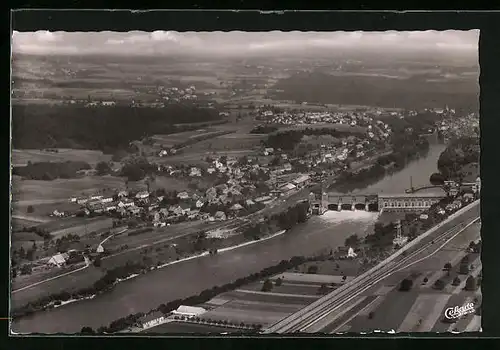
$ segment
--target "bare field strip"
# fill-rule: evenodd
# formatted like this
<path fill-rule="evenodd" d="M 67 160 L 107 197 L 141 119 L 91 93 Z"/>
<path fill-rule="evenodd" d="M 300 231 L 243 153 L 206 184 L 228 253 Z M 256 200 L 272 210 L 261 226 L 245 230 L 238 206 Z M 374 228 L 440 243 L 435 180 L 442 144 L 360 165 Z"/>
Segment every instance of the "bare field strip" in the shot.
<path fill-rule="evenodd" d="M 331 283 L 339 284 L 346 283 L 355 278 L 352 276 L 348 276 L 345 281 L 342 280 L 343 276 L 338 276 L 315 274 L 310 274 L 296 273 L 286 272 L 276 276 L 276 278 L 282 278 L 284 282 L 298 282 L 326 284 L 333 284 Z"/>
<path fill-rule="evenodd" d="M 104 276 L 105 272 L 103 270 L 90 266 L 89 268 L 76 272 L 73 274 L 65 276 L 59 279 L 55 279 L 39 285 L 35 287 L 23 290 L 15 293 L 11 295 L 12 307 L 18 307 L 47 295 L 58 293 L 65 291 L 72 292 L 88 287 Z"/>
<path fill-rule="evenodd" d="M 247 310 L 260 311 L 269 311 L 282 313 L 286 313 L 290 314 L 300 309 L 302 307 L 299 305 L 295 305 L 280 303 L 274 303 L 262 302 L 243 300 L 233 300 L 223 305 L 224 308 L 229 308 L 246 311 Z"/>
<path fill-rule="evenodd" d="M 13 217 L 11 221 L 11 226 L 14 230 L 15 229 L 26 227 L 30 227 L 35 226 L 40 224 L 40 221 L 36 220 L 31 220 L 27 218 L 19 219 L 20 218 L 15 218 Z"/>
<path fill-rule="evenodd" d="M 113 219 L 105 217 L 88 218 L 71 217 L 49 222 L 38 226 L 39 228 L 47 230 L 50 233 L 55 236 L 63 235 L 69 233 L 82 235 L 85 234 L 85 229 L 90 233 L 101 229 L 109 227 L 111 228 Z"/>
<path fill-rule="evenodd" d="M 337 124 L 324 123 L 320 124 L 308 124 L 289 126 L 280 129 L 276 132 L 289 131 L 297 130 L 312 129 L 324 129 L 322 128 L 334 129 L 338 131 L 344 131 L 360 133 L 365 133 L 367 130 L 367 128 L 358 126 L 352 126 L 348 124 Z"/>
<path fill-rule="evenodd" d="M 13 216 L 21 217 L 28 220 L 32 217 L 34 221 L 38 221 L 38 225 L 41 221 L 42 222 L 52 221 L 57 218 L 49 217 L 50 213 L 51 214 L 56 210 L 60 212 L 66 212 L 73 213 L 80 209 L 80 205 L 66 201 L 58 203 L 49 203 L 45 204 L 31 205 L 35 211 L 32 213 L 27 212 L 29 205 L 19 205 L 19 202 L 13 202 L 12 204 Z"/>
<path fill-rule="evenodd" d="M 54 162 L 77 161 L 83 161 L 93 165 L 102 161 L 111 161 L 111 155 L 104 155 L 101 151 L 89 150 L 67 149 L 58 149 L 57 153 L 33 149 L 25 149 L 21 150 L 15 149 L 12 152 L 12 162 L 13 166 L 25 166 L 29 162 L 35 163 L 36 162 Z"/>
<path fill-rule="evenodd" d="M 316 284 L 317 285 L 311 284 L 288 284 L 284 282 L 282 285 L 278 286 L 274 285 L 271 291 L 273 293 L 286 294 L 303 295 L 307 296 L 308 295 L 313 295 L 317 294 L 320 285 Z M 263 283 L 255 284 L 245 286 L 244 289 L 247 290 L 260 292 L 262 287 Z M 320 296 L 318 293 L 318 297 Z"/>
<path fill-rule="evenodd" d="M 180 322 L 170 322 L 154 327 L 144 331 L 145 334 L 150 333 L 165 333 L 169 334 L 176 333 L 216 333 L 232 332 L 236 333 L 245 331 L 233 328 L 207 325 L 190 323 Z"/>
<path fill-rule="evenodd" d="M 11 289 L 14 291 L 41 281 L 61 275 L 78 269 L 85 265 L 79 264 L 74 265 L 70 265 L 65 267 L 60 268 L 54 267 L 49 270 L 45 271 L 34 272 L 30 275 L 20 275 L 15 278 L 12 282 Z M 33 288 L 35 289 L 38 287 L 34 286 Z"/>
<path fill-rule="evenodd" d="M 443 316 L 444 308 L 448 301 L 451 295 L 435 294 L 422 294 L 418 296 L 413 305 L 397 330 L 399 332 L 403 332 L 422 331 L 426 332 L 431 330 L 436 322 Z M 423 320 L 420 326 L 416 325 L 419 320 Z"/>
<path fill-rule="evenodd" d="M 226 293 L 221 297 L 239 300 L 251 301 L 275 303 L 279 303 L 295 305 L 300 305 L 305 306 L 315 301 L 317 299 L 312 298 L 297 296 L 292 297 L 275 295 L 269 294 L 253 294 L 236 291 Z"/>
<path fill-rule="evenodd" d="M 351 328 L 350 331 L 355 332 L 366 332 L 376 330 L 388 331 L 391 330 L 397 330 L 405 318 L 407 314 L 412 307 L 419 294 L 415 292 L 403 292 L 395 291 L 388 294 L 375 310 L 373 310 L 374 316 L 371 320 L 364 316 L 356 316 L 350 324 Z"/>
<path fill-rule="evenodd" d="M 463 293 L 447 295 L 445 294 L 448 298 L 446 303 L 442 306 L 442 310 L 441 315 L 436 321 L 432 327 L 432 328 L 427 331 L 436 332 L 447 332 L 448 328 L 450 327 L 450 323 L 442 322 L 444 319 L 444 312 L 447 308 L 456 306 L 461 307 L 465 302 L 467 298 L 471 296 L 474 292 L 461 292 Z"/>
<path fill-rule="evenodd" d="M 124 188 L 126 182 L 122 178 L 110 176 L 91 176 L 73 179 L 57 179 L 52 181 L 34 180 L 23 180 L 13 181 L 12 187 L 14 201 L 22 201 L 28 206 L 32 200 L 35 205 L 37 200 L 45 200 L 54 199 L 68 200 L 73 197 L 83 195 L 90 195 L 105 189 L 116 188 Z"/>
<path fill-rule="evenodd" d="M 189 146 L 185 148 L 185 152 L 218 151 L 222 151 L 251 150 L 256 147 L 260 145 L 265 136 L 260 135 L 256 135 L 257 137 L 246 135 L 248 134 L 229 134 L 230 137 L 218 137 L 213 139 L 201 141 L 193 145 Z"/>
<path fill-rule="evenodd" d="M 90 221 L 92 222 L 86 222 L 81 225 L 77 226 L 68 227 L 51 232 L 52 237 L 60 237 L 69 234 L 77 235 L 82 236 L 92 232 L 98 232 L 102 230 L 111 229 L 112 227 L 113 219 L 109 218 L 100 218 L 100 220 Z"/>
<path fill-rule="evenodd" d="M 218 320 L 226 320 L 235 322 L 256 323 L 265 325 L 274 323 L 288 315 L 288 313 L 278 312 L 259 310 L 245 310 L 229 308 L 224 305 L 224 306 L 215 309 L 203 314 L 203 318 L 208 319 L 208 318 Z"/>

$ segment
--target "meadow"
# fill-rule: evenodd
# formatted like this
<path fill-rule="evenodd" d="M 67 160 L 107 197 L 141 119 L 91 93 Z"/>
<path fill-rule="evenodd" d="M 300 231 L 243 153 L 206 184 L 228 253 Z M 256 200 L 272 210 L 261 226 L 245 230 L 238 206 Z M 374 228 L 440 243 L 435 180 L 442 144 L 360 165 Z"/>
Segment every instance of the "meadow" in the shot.
<path fill-rule="evenodd" d="M 37 203 L 37 200 L 48 200 L 53 199 L 64 200 L 68 200 L 73 197 L 94 194 L 102 191 L 117 188 L 122 190 L 125 186 L 125 182 L 122 178 L 110 176 L 89 176 L 73 179 L 58 179 L 50 181 L 34 180 L 22 180 L 18 178 L 14 178 L 12 182 L 13 201 L 23 201 L 22 205 L 29 205 L 30 202 Z"/>
<path fill-rule="evenodd" d="M 99 162 L 103 161 L 107 162 L 111 160 L 111 155 L 104 155 L 101 151 L 73 149 L 56 149 L 58 153 L 41 150 L 31 149 L 14 149 L 12 152 L 12 164 L 14 167 L 19 166 L 26 166 L 30 162 L 34 163 L 37 162 L 54 162 L 77 161 L 82 161 L 88 163 L 93 166 Z"/>

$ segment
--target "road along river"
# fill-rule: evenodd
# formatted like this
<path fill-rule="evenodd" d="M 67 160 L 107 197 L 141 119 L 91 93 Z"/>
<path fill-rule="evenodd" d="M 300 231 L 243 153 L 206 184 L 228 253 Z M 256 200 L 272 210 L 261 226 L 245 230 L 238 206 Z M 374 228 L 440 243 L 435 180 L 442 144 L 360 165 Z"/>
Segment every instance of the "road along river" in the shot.
<path fill-rule="evenodd" d="M 18 319 L 12 325 L 12 331 L 22 333 L 78 333 L 84 325 L 97 328 L 114 320 L 132 313 L 147 311 L 163 303 L 196 294 L 207 288 L 228 283 L 240 277 L 248 275 L 297 255 L 311 255 L 325 249 L 334 249 L 342 245 L 347 237 L 354 233 L 361 235 L 371 231 L 378 214 L 361 211 L 344 211 L 342 212 L 328 212 L 321 216 L 312 217 L 308 222 L 296 227 L 285 234 L 258 244 L 250 245 L 212 256 L 203 257 L 166 267 L 118 284 L 111 292 L 86 300 Z M 409 185 L 409 179 L 412 175 L 414 186 L 427 185 L 430 174 L 436 171 L 437 160 L 445 145 L 431 145 L 427 156 L 411 163 L 399 173 L 393 174 L 370 186 L 369 190 L 402 193 Z"/>

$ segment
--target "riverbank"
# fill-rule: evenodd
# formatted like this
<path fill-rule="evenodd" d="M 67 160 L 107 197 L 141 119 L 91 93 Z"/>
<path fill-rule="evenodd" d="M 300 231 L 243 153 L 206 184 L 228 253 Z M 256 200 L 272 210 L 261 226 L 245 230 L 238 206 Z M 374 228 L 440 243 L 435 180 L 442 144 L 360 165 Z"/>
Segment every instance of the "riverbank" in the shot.
<path fill-rule="evenodd" d="M 345 239 L 355 233 L 360 237 L 373 230 L 377 214 L 363 211 L 345 211 L 341 212 L 328 212 L 321 216 L 314 216 L 306 223 L 295 227 L 284 234 L 274 239 L 267 240 L 265 244 L 253 244 L 207 258 L 196 259 L 141 275 L 125 283 L 118 284 L 112 293 L 106 293 L 90 299 L 16 320 L 12 324 L 12 329 L 19 332 L 58 333 L 72 333 L 81 331 L 82 325 L 87 325 L 95 329 L 122 317 L 131 312 L 151 309 L 167 300 L 181 299 L 216 285 L 221 285 L 273 265 L 282 260 L 298 255 L 309 256 L 322 249 L 326 250 L 335 249 L 344 244 Z M 432 144 L 427 156 L 410 163 L 403 170 L 387 176 L 383 179 L 363 190 L 372 193 L 401 193 L 408 187 L 410 175 L 415 186 L 428 185 L 430 174 L 437 172 L 437 159 L 446 146 L 439 144 Z M 155 288 L 144 288 L 153 284 Z"/>
<path fill-rule="evenodd" d="M 16 315 L 16 318 L 22 318 L 22 317 L 33 313 L 43 311 L 52 308 L 57 308 L 80 301 L 87 300 L 94 298 L 96 295 L 108 292 L 118 284 L 148 273 L 149 271 L 158 270 L 170 266 L 192 260 L 208 256 L 212 253 L 209 252 L 203 252 L 203 253 L 194 255 L 158 266 L 152 266 L 148 269 L 143 270 L 139 273 L 131 273 L 130 275 L 118 278 L 114 281 L 110 287 L 89 296 L 84 296 L 77 298 L 71 298 L 64 300 L 52 298 L 44 305 L 35 310 L 29 310 L 26 314 Z M 231 251 L 243 247 L 267 241 L 268 240 L 282 235 L 287 231 L 285 230 L 280 231 L 262 238 L 228 247 L 217 250 L 217 254 Z M 18 309 L 24 309 L 22 307 Z"/>

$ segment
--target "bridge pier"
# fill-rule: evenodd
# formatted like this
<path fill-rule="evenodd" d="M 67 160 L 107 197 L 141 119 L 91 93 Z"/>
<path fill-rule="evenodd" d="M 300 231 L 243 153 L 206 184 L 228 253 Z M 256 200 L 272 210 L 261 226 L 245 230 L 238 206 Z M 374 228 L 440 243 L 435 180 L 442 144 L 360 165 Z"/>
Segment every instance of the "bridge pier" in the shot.
<path fill-rule="evenodd" d="M 338 204 L 337 211 L 340 211 L 338 212 L 342 211 L 342 201 L 339 201 Z"/>
<path fill-rule="evenodd" d="M 351 205 L 351 210 L 354 211 L 356 210 L 355 205 L 353 202 Z"/>
<path fill-rule="evenodd" d="M 365 211 L 369 211 L 369 203 L 365 203 Z"/>

